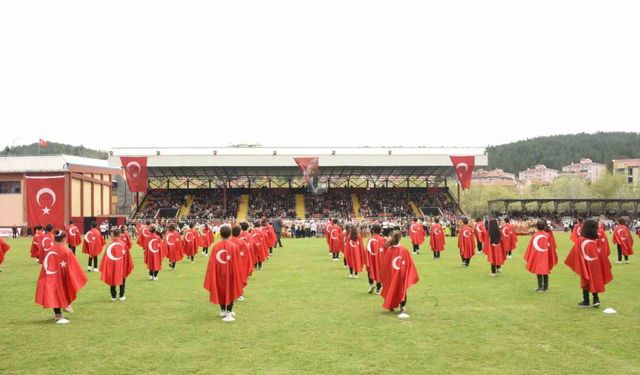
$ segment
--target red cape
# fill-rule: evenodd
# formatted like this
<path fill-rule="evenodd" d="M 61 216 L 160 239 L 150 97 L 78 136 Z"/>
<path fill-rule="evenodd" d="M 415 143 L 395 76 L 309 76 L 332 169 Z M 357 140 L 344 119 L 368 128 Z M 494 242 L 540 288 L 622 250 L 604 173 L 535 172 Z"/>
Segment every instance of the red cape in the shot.
<path fill-rule="evenodd" d="M 605 230 L 604 226 L 599 226 L 598 233 L 600 244 L 602 250 L 602 252 L 603 250 L 607 257 L 610 255 L 610 249 L 608 237 Z"/>
<path fill-rule="evenodd" d="M 82 236 L 78 228 L 74 224 L 70 224 L 72 225 L 67 226 L 65 231 L 66 235 L 67 243 L 69 247 L 75 247 L 79 245 L 82 241 Z"/>
<path fill-rule="evenodd" d="M 555 240 L 552 239 L 552 232 L 538 231 L 532 236 L 525 253 L 524 258 L 526 262 L 525 268 L 531 273 L 538 275 L 548 275 L 551 271 L 558 261 L 556 250 Z"/>
<path fill-rule="evenodd" d="M 578 240 L 580 236 L 582 228 L 582 225 L 580 224 L 576 224 L 573 229 L 570 237 L 572 241 L 572 242 L 576 243 Z"/>
<path fill-rule="evenodd" d="M 345 253 L 345 257 L 347 261 L 348 266 L 353 269 L 354 273 L 361 273 L 363 269 L 364 253 L 364 249 L 363 245 L 362 238 L 358 237 L 359 238 L 355 240 L 351 240 L 350 236 L 346 238 Z"/>
<path fill-rule="evenodd" d="M 0 263 L 1 265 L 4 261 L 6 253 L 10 250 L 10 246 L 1 238 L 0 239 Z"/>
<path fill-rule="evenodd" d="M 183 258 L 182 242 L 178 231 L 168 231 L 165 235 L 161 245 L 162 245 L 163 254 L 167 254 L 166 255 L 171 263 L 181 261 Z"/>
<path fill-rule="evenodd" d="M 475 242 L 473 233 L 473 229 L 468 225 L 463 225 L 458 232 L 458 249 L 459 247 L 461 257 L 465 259 L 470 259 L 474 256 L 475 252 Z"/>
<path fill-rule="evenodd" d="M 229 240 L 238 247 L 238 255 L 236 258 L 238 264 L 237 267 L 239 277 L 243 287 L 247 285 L 248 278 L 250 270 L 253 266 L 252 251 L 249 244 L 241 237 L 233 237 Z"/>
<path fill-rule="evenodd" d="M 210 228 L 203 227 L 202 229 L 201 227 L 201 232 L 198 238 L 199 242 L 199 246 L 205 248 L 209 248 L 214 242 L 214 235 Z"/>
<path fill-rule="evenodd" d="M 630 256 L 628 255 L 633 255 L 633 243 L 634 243 L 632 234 L 627 226 L 618 224 L 613 231 L 613 242 L 618 245 L 620 245 L 623 255 Z"/>
<path fill-rule="evenodd" d="M 53 233 L 49 232 L 47 233 L 43 233 L 40 238 L 40 241 L 38 247 L 38 259 L 40 264 L 42 264 L 46 251 L 47 252 L 55 245 L 55 241 Z"/>
<path fill-rule="evenodd" d="M 190 229 L 185 232 L 184 237 L 184 246 L 183 251 L 186 256 L 196 256 L 198 249 L 198 232 L 194 229 Z"/>
<path fill-rule="evenodd" d="M 384 238 L 379 235 L 373 235 L 368 239 L 366 247 L 365 258 L 365 262 L 370 278 L 376 282 L 381 282 L 380 265 L 381 256 L 380 255 L 380 250 L 384 244 L 385 241 Z"/>
<path fill-rule="evenodd" d="M 431 228 L 430 243 L 430 247 L 432 251 L 444 251 L 446 242 L 444 234 L 442 228 L 439 224 L 433 224 Z"/>
<path fill-rule="evenodd" d="M 94 227 L 85 234 L 83 243 L 82 252 L 89 255 L 91 257 L 96 257 L 101 253 L 105 243 L 103 238 L 99 230 Z"/>
<path fill-rule="evenodd" d="M 57 243 L 47 253 L 43 260 L 42 266 L 36 287 L 35 302 L 45 308 L 63 308 L 69 306 L 76 298 L 77 293 L 86 283 L 87 279 L 76 259 L 72 252 L 63 244 Z"/>
<path fill-rule="evenodd" d="M 489 240 L 487 235 L 486 240 L 483 245 L 483 251 L 487 257 L 487 260 L 490 264 L 500 266 L 504 264 L 506 258 L 506 254 L 503 248 L 501 243 L 497 244 L 492 244 L 490 240 Z"/>
<path fill-rule="evenodd" d="M 124 280 L 130 275 L 134 267 L 130 251 L 127 248 L 121 238 L 110 243 L 106 247 L 105 255 L 102 259 L 99 268 L 101 275 L 100 279 L 108 285 L 115 286 L 122 285 Z"/>
<path fill-rule="evenodd" d="M 145 250 L 145 262 L 149 271 L 158 271 L 162 269 L 162 261 L 164 256 L 167 254 L 163 252 L 163 248 L 161 245 L 161 239 L 159 235 L 153 233 L 148 236 L 147 248 Z"/>
<path fill-rule="evenodd" d="M 39 258 L 39 248 L 43 232 L 39 230 L 37 230 L 34 235 L 32 241 L 30 251 L 30 257 L 33 258 Z"/>
<path fill-rule="evenodd" d="M 410 225 L 409 230 L 409 234 L 412 244 L 417 245 L 415 244 L 420 245 L 424 243 L 426 235 L 424 228 L 422 224 L 417 222 L 415 222 Z"/>
<path fill-rule="evenodd" d="M 247 271 L 247 276 L 251 275 L 253 271 L 253 268 L 256 262 L 256 260 L 254 256 L 253 245 L 253 239 L 251 235 L 247 232 L 246 231 L 242 231 L 240 235 L 240 237 L 244 242 L 246 246 L 246 248 L 249 254 L 249 260 L 250 260 Z"/>
<path fill-rule="evenodd" d="M 265 244 L 266 242 L 264 238 L 264 234 L 260 230 L 254 229 L 249 233 L 252 238 L 252 243 L 253 259 L 257 262 L 261 262 L 259 263 L 265 262 L 266 258 L 264 250 Z M 267 251 L 268 253 L 268 248 Z"/>
<path fill-rule="evenodd" d="M 341 226 L 336 225 L 331 228 L 329 235 L 329 249 L 331 253 L 338 253 L 342 251 L 344 243 L 343 242 L 343 235 L 342 237 L 343 232 Z"/>
<path fill-rule="evenodd" d="M 210 301 L 215 304 L 228 305 L 235 301 L 242 293 L 242 281 L 240 278 L 238 267 L 238 247 L 229 240 L 223 239 L 215 245 L 211 253 L 208 264 L 204 282 L 204 288 L 210 293 Z"/>
<path fill-rule="evenodd" d="M 479 221 L 480 222 L 475 222 L 474 227 L 474 235 L 477 241 L 484 243 L 488 234 L 485 226 L 483 222 Z"/>
<path fill-rule="evenodd" d="M 147 248 L 147 244 L 151 236 L 151 234 L 149 230 L 149 227 L 145 225 L 141 225 L 138 229 L 138 237 L 136 242 L 143 250 Z"/>
<path fill-rule="evenodd" d="M 386 279 L 383 283 L 383 288 L 381 294 L 384 299 L 383 307 L 387 309 L 393 309 L 399 306 L 402 301 L 406 299 L 406 294 L 408 289 L 419 281 L 417 270 L 408 250 L 400 244 L 387 249 L 388 253 L 385 259 L 387 263 L 383 267 L 388 270 Z"/>
<path fill-rule="evenodd" d="M 505 252 L 515 250 L 517 245 L 517 238 L 512 226 L 509 224 L 504 223 L 500 228 L 501 234 L 501 241 L 502 247 Z"/>
<path fill-rule="evenodd" d="M 600 293 L 605 291 L 605 285 L 613 280 L 613 276 L 611 272 L 611 265 L 600 246 L 598 240 L 592 240 L 587 238 L 579 237 L 577 243 L 575 243 L 565 260 L 565 264 L 581 277 L 581 287 L 588 290 L 592 293 Z"/>

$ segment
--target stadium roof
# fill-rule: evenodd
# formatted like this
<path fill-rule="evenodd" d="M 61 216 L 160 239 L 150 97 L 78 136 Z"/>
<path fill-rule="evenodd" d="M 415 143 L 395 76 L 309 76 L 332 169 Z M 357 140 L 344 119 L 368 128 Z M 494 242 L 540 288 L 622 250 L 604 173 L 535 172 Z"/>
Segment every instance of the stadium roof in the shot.
<path fill-rule="evenodd" d="M 480 167 L 487 166 L 488 158 L 484 148 L 443 148 L 409 147 L 363 147 L 353 148 L 337 147 L 307 148 L 281 147 L 262 147 L 247 146 L 243 147 L 183 148 L 115 148 L 110 152 L 109 163 L 112 167 L 121 167 L 119 156 L 148 156 L 148 174 L 150 178 L 176 177 L 215 178 L 261 177 L 266 176 L 289 178 L 298 178 L 301 174 L 293 157 L 319 157 L 320 178 L 372 176 L 373 177 L 440 177 L 453 176 L 454 172 L 450 158 L 451 155 L 472 155 L 476 157 L 476 166 Z"/>
<path fill-rule="evenodd" d="M 36 173 L 59 172 L 81 172 L 92 171 L 96 173 L 122 174 L 121 168 L 110 167 L 107 160 L 89 158 L 67 155 L 44 155 L 42 156 L 9 156 L 0 158 L 0 173 Z"/>

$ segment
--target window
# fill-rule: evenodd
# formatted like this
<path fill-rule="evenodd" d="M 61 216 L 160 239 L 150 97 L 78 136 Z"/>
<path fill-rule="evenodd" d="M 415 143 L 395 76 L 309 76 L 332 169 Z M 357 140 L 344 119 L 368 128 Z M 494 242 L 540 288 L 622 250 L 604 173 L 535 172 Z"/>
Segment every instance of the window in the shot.
<path fill-rule="evenodd" d="M 21 182 L 19 181 L 0 181 L 0 194 L 20 194 L 21 192 Z"/>

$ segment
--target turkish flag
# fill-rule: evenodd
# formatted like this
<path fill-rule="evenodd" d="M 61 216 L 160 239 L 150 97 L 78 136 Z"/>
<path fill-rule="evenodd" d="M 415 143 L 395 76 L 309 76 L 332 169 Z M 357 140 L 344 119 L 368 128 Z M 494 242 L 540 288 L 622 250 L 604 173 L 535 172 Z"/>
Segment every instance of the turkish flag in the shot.
<path fill-rule="evenodd" d="M 309 178 L 316 176 L 318 174 L 319 162 L 319 157 L 298 157 L 293 159 L 297 163 L 303 174 L 305 181 L 308 182 Z"/>
<path fill-rule="evenodd" d="M 243 287 L 242 272 L 239 270 L 240 266 L 238 258 L 240 249 L 235 244 L 229 240 L 223 239 L 215 245 L 208 263 L 203 287 L 209 292 L 211 302 L 220 305 L 228 305 L 234 302 L 243 293 Z"/>
<path fill-rule="evenodd" d="M 384 259 L 386 263 L 382 266 L 386 269 L 381 295 L 384 299 L 383 307 L 386 309 L 393 309 L 398 307 L 402 301 L 406 300 L 407 291 L 410 287 L 416 284 L 419 280 L 418 272 L 408 250 L 405 247 L 401 246 L 393 246 L 385 249 L 386 254 Z"/>
<path fill-rule="evenodd" d="M 471 184 L 472 175 L 475 165 L 475 156 L 450 156 L 456 175 L 461 186 L 463 190 L 469 189 Z"/>
<path fill-rule="evenodd" d="M 125 172 L 127 183 L 131 192 L 146 192 L 148 187 L 147 158 L 148 157 L 121 157 L 121 163 Z"/>
<path fill-rule="evenodd" d="M 48 147 L 48 143 L 47 141 L 43 139 L 39 139 L 39 147 L 47 148 Z"/>
<path fill-rule="evenodd" d="M 27 204 L 28 225 L 32 227 L 39 225 L 51 224 L 56 228 L 64 229 L 64 215 L 65 199 L 64 188 L 65 181 L 64 176 L 26 176 Z"/>

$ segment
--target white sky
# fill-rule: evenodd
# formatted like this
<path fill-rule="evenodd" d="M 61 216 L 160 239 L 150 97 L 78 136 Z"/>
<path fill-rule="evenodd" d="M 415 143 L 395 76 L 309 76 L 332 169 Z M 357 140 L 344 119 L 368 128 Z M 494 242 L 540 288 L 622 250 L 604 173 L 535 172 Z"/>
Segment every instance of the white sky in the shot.
<path fill-rule="evenodd" d="M 0 145 L 32 143 L 39 138 L 106 149 L 115 146 L 211 146 L 256 142 L 272 146 L 352 146 L 365 145 L 486 146 L 540 135 L 608 130 L 640 131 L 640 1 L 487 0 L 453 1 L 302 1 L 254 0 L 232 1 L 1 1 L 0 7 Z"/>

